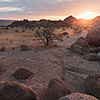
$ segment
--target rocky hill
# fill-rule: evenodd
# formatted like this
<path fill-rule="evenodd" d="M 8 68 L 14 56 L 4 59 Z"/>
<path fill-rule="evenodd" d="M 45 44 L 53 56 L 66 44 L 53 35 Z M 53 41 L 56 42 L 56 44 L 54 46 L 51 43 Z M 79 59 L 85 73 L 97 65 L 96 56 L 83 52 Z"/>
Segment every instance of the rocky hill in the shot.
<path fill-rule="evenodd" d="M 96 26 L 100 25 L 100 16 L 98 16 L 94 18 L 91 20 L 91 23 L 95 26 Z"/>
<path fill-rule="evenodd" d="M 72 24 L 77 21 L 78 21 L 75 17 L 71 16 L 70 16 L 66 18 L 62 21 L 63 20 L 57 20 L 59 21 L 55 20 L 54 21 L 50 20 L 42 19 L 38 21 L 29 21 L 26 19 L 20 21 L 16 21 L 9 25 L 10 26 L 17 27 L 21 27 L 19 26 L 23 27 L 21 26 L 26 27 L 39 27 L 43 26 L 44 23 L 48 23 L 53 26 L 56 27 L 69 27 L 75 24 Z"/>
<path fill-rule="evenodd" d="M 7 24 L 11 23 L 10 24 L 9 26 L 16 27 L 41 27 L 45 24 L 44 23 L 50 24 L 51 26 L 58 27 L 69 27 L 75 25 L 79 25 L 77 26 L 81 25 L 84 26 L 82 25 L 87 25 L 87 26 L 91 25 L 92 26 L 96 26 L 100 25 L 100 16 L 98 16 L 90 20 L 82 19 L 78 19 L 74 17 L 72 16 L 73 15 L 69 16 L 63 20 L 50 20 L 42 19 L 38 21 L 30 21 L 27 19 L 22 20 L 18 21 L 5 21 L 6 25 Z M 3 21 L 2 23 L 4 23 Z"/>

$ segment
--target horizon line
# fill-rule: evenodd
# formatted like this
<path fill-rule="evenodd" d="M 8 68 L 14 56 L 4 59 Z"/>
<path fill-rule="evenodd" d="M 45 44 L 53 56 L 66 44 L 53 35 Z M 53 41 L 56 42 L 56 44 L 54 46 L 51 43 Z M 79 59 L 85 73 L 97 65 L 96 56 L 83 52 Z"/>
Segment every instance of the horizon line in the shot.
<path fill-rule="evenodd" d="M 11 19 L 13 18 L 0 18 L 0 20 L 15 20 L 20 21 L 24 19 L 28 19 L 30 21 L 38 21 L 43 19 L 47 20 L 51 20 L 55 21 L 58 20 L 62 20 L 63 22 L 64 19 L 70 17 L 68 16 L 72 16 L 79 20 L 80 19 L 91 20 L 99 16 L 100 16 L 100 15 L 98 15 L 94 17 L 89 19 L 81 18 L 77 18 L 76 16 L 71 15 L 67 16 L 63 16 L 65 17 L 60 19 L 61 18 L 55 18 L 57 19 L 53 18 L 49 19 L 51 18 L 34 18 L 36 19 L 28 18 L 30 19 L 26 18 L 22 18 L 22 19 L 17 18 Z"/>

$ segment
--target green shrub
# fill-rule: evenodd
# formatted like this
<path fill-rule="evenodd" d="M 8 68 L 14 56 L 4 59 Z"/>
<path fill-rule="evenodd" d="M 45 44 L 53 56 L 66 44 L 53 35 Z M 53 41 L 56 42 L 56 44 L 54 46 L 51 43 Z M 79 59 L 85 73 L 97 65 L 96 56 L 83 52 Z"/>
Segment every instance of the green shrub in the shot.
<path fill-rule="evenodd" d="M 20 32 L 17 30 L 15 30 L 15 32 Z"/>
<path fill-rule="evenodd" d="M 22 32 L 25 32 L 25 30 L 22 30 Z"/>
<path fill-rule="evenodd" d="M 54 34 L 54 28 L 48 25 L 45 25 L 45 23 L 43 29 L 39 30 L 39 29 L 36 30 L 35 35 L 39 41 L 40 40 L 43 44 L 44 43 L 45 46 L 47 46 L 53 43 L 53 40 L 60 40 L 60 39 L 59 35 Z"/>
<path fill-rule="evenodd" d="M 6 27 L 4 28 L 7 30 L 10 28 Z"/>

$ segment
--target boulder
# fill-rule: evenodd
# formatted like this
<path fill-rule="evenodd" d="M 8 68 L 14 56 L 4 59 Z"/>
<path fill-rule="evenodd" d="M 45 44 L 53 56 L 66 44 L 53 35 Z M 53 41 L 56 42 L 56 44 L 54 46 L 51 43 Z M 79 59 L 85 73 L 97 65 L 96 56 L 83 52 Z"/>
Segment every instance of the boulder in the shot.
<path fill-rule="evenodd" d="M 80 54 L 85 54 L 89 53 L 89 46 L 85 38 L 83 37 L 81 37 L 77 39 L 75 43 L 72 44 L 70 48 L 72 50 L 70 51 L 76 52 Z"/>
<path fill-rule="evenodd" d="M 90 61 L 98 61 L 98 57 L 96 53 L 89 53 L 91 54 L 84 55 L 83 58 Z"/>
<path fill-rule="evenodd" d="M 65 85 L 61 82 L 56 79 L 51 79 L 49 84 L 48 85 L 47 92 L 46 93 L 45 100 L 57 100 L 61 97 L 62 97 L 71 93 L 71 90 Z"/>
<path fill-rule="evenodd" d="M 90 94 L 96 97 L 100 100 L 100 75 L 97 75 L 93 77 L 87 77 L 84 82 L 85 90 L 86 93 L 89 94 Z"/>
<path fill-rule="evenodd" d="M 30 70 L 26 68 L 20 68 L 16 70 L 14 74 L 14 77 L 17 79 L 25 79 L 23 80 L 31 78 L 33 75 L 35 73 Z"/>
<path fill-rule="evenodd" d="M 99 53 L 100 51 L 100 47 L 96 47 L 95 50 L 96 53 Z"/>
<path fill-rule="evenodd" d="M 87 33 L 86 39 L 88 42 L 90 46 L 92 46 L 99 47 L 100 45 L 100 26 L 95 28 L 94 28 Z"/>
<path fill-rule="evenodd" d="M 100 62 L 100 52 L 98 53 L 97 54 L 98 59 Z"/>
<path fill-rule="evenodd" d="M 59 99 L 60 100 L 98 100 L 98 99 L 90 95 L 79 93 L 73 93 L 71 94 L 66 96 Z"/>
<path fill-rule="evenodd" d="M 29 87 L 20 83 L 11 81 L 4 82 L 6 81 L 1 81 L 0 84 L 0 100 L 38 100 L 38 98 L 34 90 L 33 90 Z"/>
<path fill-rule="evenodd" d="M 90 48 L 90 52 L 93 53 L 99 53 L 100 51 L 100 47 L 96 47 L 92 46 Z"/>

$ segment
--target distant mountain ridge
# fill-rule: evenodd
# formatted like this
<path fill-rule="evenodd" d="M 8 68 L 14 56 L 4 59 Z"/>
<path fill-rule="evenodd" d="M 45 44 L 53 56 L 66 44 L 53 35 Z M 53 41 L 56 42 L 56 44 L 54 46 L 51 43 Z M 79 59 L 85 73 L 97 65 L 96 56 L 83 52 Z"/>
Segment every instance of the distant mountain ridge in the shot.
<path fill-rule="evenodd" d="M 3 23 L 0 24 L 8 24 L 9 26 L 18 27 L 41 27 L 43 24 L 44 23 L 50 24 L 55 27 L 69 27 L 75 25 L 91 25 L 96 26 L 100 25 L 100 16 L 98 16 L 90 20 L 82 19 L 78 19 L 72 16 L 72 15 L 70 16 L 69 16 L 63 20 L 57 20 L 53 21 L 51 20 L 41 19 L 38 21 L 30 21 L 27 19 L 22 20 L 18 21 L 11 20 L 7 20 L 3 22 L 3 21 L 0 21 L 1 22 Z"/>
<path fill-rule="evenodd" d="M 16 21 L 9 25 L 9 26 L 18 27 L 40 27 L 44 24 L 43 23 L 51 24 L 51 26 L 58 27 L 69 27 L 73 25 L 75 21 L 76 23 L 78 21 L 75 17 L 71 16 L 68 17 L 63 20 L 56 20 L 52 21 L 52 20 L 41 19 L 38 21 L 30 21 L 27 19 L 22 20 L 20 21 Z"/>
<path fill-rule="evenodd" d="M 17 20 L 0 20 L 0 26 L 5 26 L 9 25 L 15 21 Z"/>

